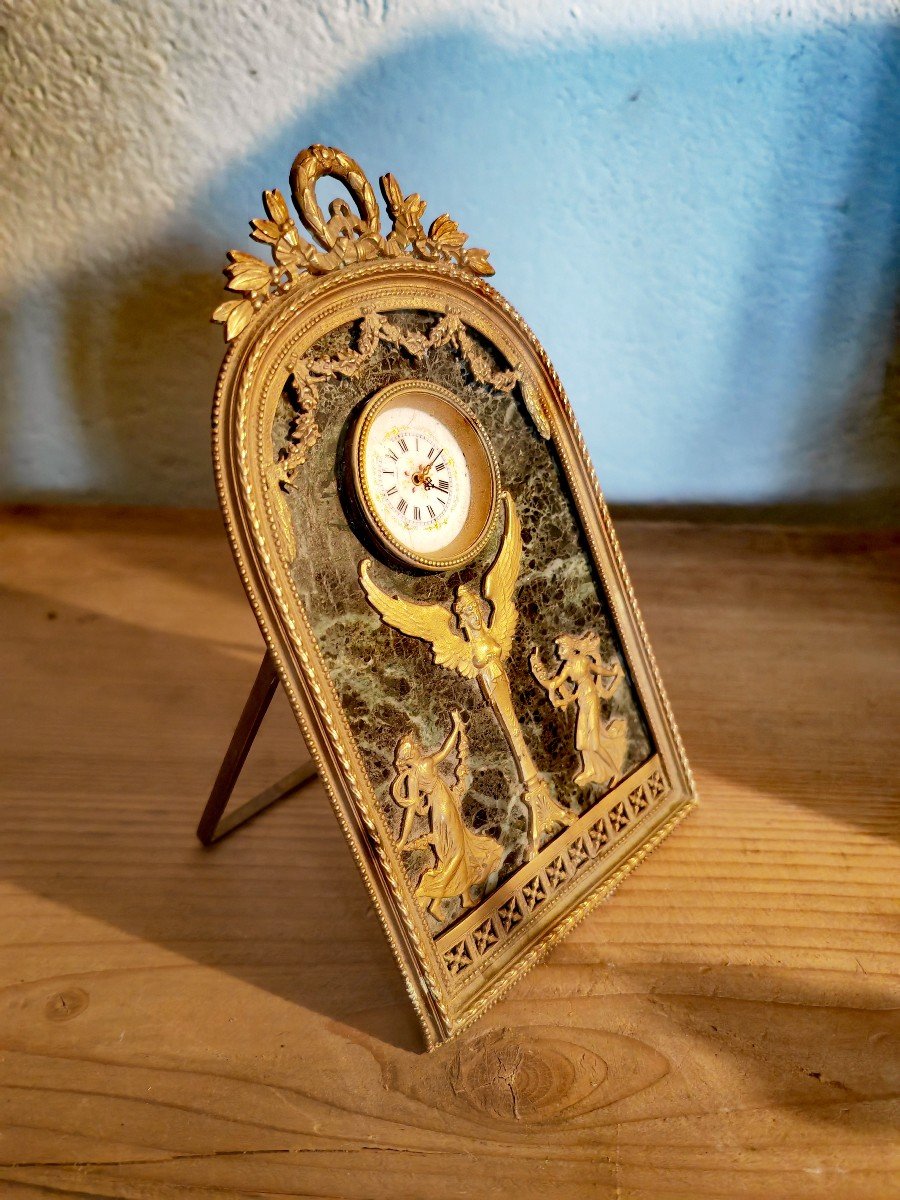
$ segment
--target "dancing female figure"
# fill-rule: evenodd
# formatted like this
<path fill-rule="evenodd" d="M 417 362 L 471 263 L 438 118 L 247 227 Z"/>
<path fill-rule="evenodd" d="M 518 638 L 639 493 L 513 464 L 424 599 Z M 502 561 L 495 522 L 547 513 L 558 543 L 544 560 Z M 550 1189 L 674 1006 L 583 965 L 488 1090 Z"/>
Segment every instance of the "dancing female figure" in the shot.
<path fill-rule="evenodd" d="M 405 733 L 398 744 L 395 755 L 395 777 L 390 788 L 391 797 L 405 812 L 398 845 L 401 852 L 427 847 L 435 854 L 436 864 L 423 872 L 416 889 L 417 896 L 426 901 L 431 912 L 439 920 L 443 920 L 443 902 L 460 896 L 464 909 L 475 905 L 473 890 L 485 884 L 490 874 L 499 867 L 503 854 L 502 845 L 490 836 L 475 833 L 466 826 L 461 811 L 462 801 L 470 785 L 468 740 L 458 711 L 453 710 L 451 732 L 441 747 L 430 753 L 425 751 L 412 728 Z M 437 768 L 456 749 L 457 757 L 453 786 L 448 786 Z M 430 833 L 412 841 L 408 840 L 415 815 L 429 816 Z"/>
<path fill-rule="evenodd" d="M 603 662 L 597 632 L 591 632 L 578 637 L 563 634 L 554 641 L 561 666 L 559 672 L 551 677 L 544 666 L 537 648 L 533 649 L 530 661 L 533 675 L 546 691 L 552 705 L 558 709 L 568 708 L 573 702 L 577 705 L 575 743 L 581 758 L 581 768 L 572 779 L 580 787 L 612 785 L 620 780 L 627 752 L 627 722 L 622 718 L 615 718 L 603 723 L 600 703 L 612 697 L 621 682 L 624 672 L 618 662 L 607 664 Z"/>

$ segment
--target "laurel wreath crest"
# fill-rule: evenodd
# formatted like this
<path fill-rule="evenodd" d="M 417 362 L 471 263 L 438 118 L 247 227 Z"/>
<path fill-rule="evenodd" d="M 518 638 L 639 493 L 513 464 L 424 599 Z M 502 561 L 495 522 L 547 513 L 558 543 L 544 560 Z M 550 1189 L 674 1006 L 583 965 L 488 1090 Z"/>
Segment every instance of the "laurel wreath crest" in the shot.
<path fill-rule="evenodd" d="M 211 319 L 224 325 L 226 342 L 237 338 L 266 303 L 316 277 L 354 264 L 378 258 L 392 259 L 407 255 L 428 262 L 446 262 L 480 277 L 494 275 L 487 250 L 466 246 L 467 236 L 447 213 L 439 215 L 426 230 L 421 221 L 427 204 L 416 192 L 405 196 L 393 174 L 385 174 L 379 182 L 392 228 L 386 237 L 382 234 L 379 209 L 371 186 L 356 162 L 338 149 L 316 145 L 298 154 L 291 171 L 292 197 L 303 226 L 314 236 L 315 242 L 302 237 L 279 189 L 262 192 L 266 217 L 251 220 L 251 238 L 271 247 L 273 265 L 250 253 L 230 249 L 226 268 L 227 289 L 239 295 L 218 305 Z M 356 204 L 357 211 L 342 198 L 331 201 L 327 220 L 315 197 L 316 182 L 325 175 L 343 182 Z"/>

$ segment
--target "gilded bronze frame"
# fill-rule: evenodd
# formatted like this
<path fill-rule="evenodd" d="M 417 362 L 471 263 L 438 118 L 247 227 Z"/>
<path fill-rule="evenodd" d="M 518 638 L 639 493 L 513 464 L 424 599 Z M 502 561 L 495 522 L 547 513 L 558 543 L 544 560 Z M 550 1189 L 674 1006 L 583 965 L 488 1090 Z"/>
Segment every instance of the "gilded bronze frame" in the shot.
<path fill-rule="evenodd" d="M 245 296 L 220 307 L 216 318 L 229 323 L 232 340 L 219 376 L 213 418 L 213 454 L 220 502 L 237 564 L 273 663 L 378 913 L 430 1047 L 459 1033 L 491 1005 L 602 899 L 665 837 L 696 801 L 693 780 L 600 487 L 563 386 L 540 344 L 514 308 L 482 278 L 490 271 L 485 251 L 466 251 L 456 226 L 442 242 L 439 217 L 427 234 L 410 226 L 421 214 L 388 175 L 381 184 L 395 229 L 384 239 L 370 187 L 355 163 L 330 148 L 314 147 L 299 156 L 291 177 L 300 218 L 323 248 L 302 252 L 306 271 L 289 268 L 263 285 L 259 267 L 240 273 L 247 257 L 232 252 L 231 287 Z M 514 368 L 524 402 L 540 434 L 552 440 L 656 747 L 656 753 L 449 929 L 434 938 L 412 889 L 289 571 L 293 548 L 282 502 L 285 464 L 273 457 L 271 433 L 275 409 L 290 368 L 322 335 L 366 314 L 413 309 L 451 315 L 488 339 Z M 315 180 L 326 173 L 345 181 L 361 213 L 357 219 L 335 204 L 328 222 L 314 201 Z M 256 222 L 276 250 L 291 223 L 279 193 L 265 193 L 270 222 Z M 307 443 L 315 441 L 314 404 Z"/>

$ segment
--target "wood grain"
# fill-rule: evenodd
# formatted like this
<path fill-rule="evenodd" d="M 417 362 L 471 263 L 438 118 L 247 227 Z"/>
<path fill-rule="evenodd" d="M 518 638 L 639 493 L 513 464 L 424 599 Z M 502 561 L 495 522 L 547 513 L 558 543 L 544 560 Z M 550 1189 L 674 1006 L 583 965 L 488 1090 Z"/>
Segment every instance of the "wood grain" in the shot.
<path fill-rule="evenodd" d="M 312 784 L 210 852 L 195 843 L 192 829 L 262 650 L 216 517 L 206 514 L 21 509 L 3 516 L 0 564 L 6 584 L 0 624 L 4 694 L 0 844 L 0 1195 L 170 1200 L 199 1197 L 586 1197 L 874 1198 L 900 1195 L 897 1030 L 897 725 L 896 548 L 886 536 L 626 524 L 620 533 L 701 792 L 702 806 L 599 910 L 462 1040 L 426 1056 L 399 977 L 320 785 Z M 295 765 L 303 751 L 285 704 L 276 702 L 244 787 L 257 789 Z"/>

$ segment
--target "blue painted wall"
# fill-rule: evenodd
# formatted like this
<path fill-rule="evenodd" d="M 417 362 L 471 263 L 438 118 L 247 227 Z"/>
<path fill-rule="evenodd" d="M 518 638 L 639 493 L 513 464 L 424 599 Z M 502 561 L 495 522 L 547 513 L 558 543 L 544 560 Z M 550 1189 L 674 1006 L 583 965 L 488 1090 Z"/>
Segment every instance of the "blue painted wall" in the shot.
<path fill-rule="evenodd" d="M 294 153 L 313 140 L 339 145 L 357 158 L 373 180 L 387 169 L 429 201 L 429 216 L 448 210 L 493 258 L 496 285 L 518 307 L 545 344 L 566 383 L 609 498 L 620 501 L 763 503 L 874 494 L 889 485 L 898 436 L 882 395 L 897 277 L 897 235 L 900 206 L 900 38 L 888 21 L 847 21 L 794 28 L 789 22 L 688 38 L 671 36 L 500 47 L 487 34 L 448 26 L 417 35 L 359 66 L 316 103 L 301 107 L 247 158 L 230 162 L 176 204 L 164 244 L 189 247 L 195 274 L 216 273 L 226 246 L 252 248 L 243 235 L 264 186 L 284 186 Z M 174 385 L 167 376 L 143 402 L 147 425 L 117 433 L 116 397 L 103 410 L 101 442 L 128 456 L 132 437 L 144 440 L 140 473 L 116 468 L 104 484 L 105 453 L 85 492 L 127 499 L 193 501 L 207 497 L 204 392 L 195 424 L 181 422 L 185 451 L 153 448 L 168 435 L 152 405 Z M 80 368 L 82 431 L 91 452 L 90 424 L 111 374 L 87 354 Z M 203 328 L 200 358 L 211 381 L 220 345 Z M 169 344 L 201 346 L 186 323 Z M 148 361 L 149 387 L 162 368 Z M 206 376 L 190 367 L 192 387 Z"/>

